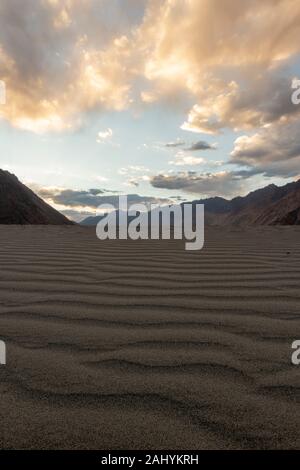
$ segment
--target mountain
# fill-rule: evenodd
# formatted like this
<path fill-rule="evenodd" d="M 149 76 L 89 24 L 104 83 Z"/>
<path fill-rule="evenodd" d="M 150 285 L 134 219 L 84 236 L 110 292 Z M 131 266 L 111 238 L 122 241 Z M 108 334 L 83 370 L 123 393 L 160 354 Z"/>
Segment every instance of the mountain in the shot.
<path fill-rule="evenodd" d="M 300 225 L 300 206 L 298 209 L 288 212 L 285 216 L 281 218 L 276 220 L 275 225 Z"/>
<path fill-rule="evenodd" d="M 211 198 L 206 200 L 198 201 L 204 203 L 206 211 L 207 222 L 211 224 L 218 225 L 290 225 L 299 223 L 299 219 L 297 215 L 300 208 L 300 180 L 281 187 L 272 184 L 264 188 L 254 191 L 243 197 L 237 197 L 231 200 L 222 200 L 215 201 L 216 198 Z"/>
<path fill-rule="evenodd" d="M 205 211 L 206 223 L 209 225 L 250 225 L 300 225 L 300 180 L 281 187 L 272 184 L 258 190 L 251 192 L 245 197 L 239 197 L 229 200 L 220 197 L 216 197 L 194 201 L 191 204 L 201 203 L 205 205 Z M 103 216 L 91 217 L 85 219 L 80 223 L 83 225 L 96 225 Z"/>
<path fill-rule="evenodd" d="M 89 226 L 96 226 L 105 216 L 106 218 L 106 214 L 102 214 L 104 215 L 93 216 L 89 216 L 85 218 L 85 219 L 80 222 L 80 225 Z M 118 213 L 120 211 L 116 211 L 118 215 Z"/>
<path fill-rule="evenodd" d="M 32 191 L 19 181 L 17 177 L 7 171 L 0 170 L 0 224 L 46 224 L 55 225 L 74 224 L 60 213 L 46 203 Z"/>
<path fill-rule="evenodd" d="M 89 216 L 85 218 L 85 219 L 80 222 L 81 225 L 90 226 L 96 226 L 101 219 L 102 221 L 103 215 L 98 215 L 100 216 Z"/>

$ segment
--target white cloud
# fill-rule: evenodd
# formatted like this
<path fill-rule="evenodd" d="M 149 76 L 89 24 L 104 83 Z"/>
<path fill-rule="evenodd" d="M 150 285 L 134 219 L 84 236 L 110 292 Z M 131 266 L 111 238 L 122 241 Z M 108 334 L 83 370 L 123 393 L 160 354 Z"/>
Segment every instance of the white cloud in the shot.
<path fill-rule="evenodd" d="M 107 129 L 103 131 L 99 131 L 97 137 L 97 142 L 100 143 L 104 143 L 111 140 L 112 136 L 113 136 L 113 132 L 111 128 L 107 128 Z"/>
<path fill-rule="evenodd" d="M 189 155 L 182 151 L 179 151 L 175 156 L 175 160 L 169 161 L 169 165 L 170 164 L 177 166 L 190 166 L 201 165 L 205 163 L 205 159 L 201 157 L 197 157 Z"/>
<path fill-rule="evenodd" d="M 242 186 L 242 177 L 232 172 L 222 171 L 215 173 L 199 173 L 192 171 L 182 172 L 172 174 L 159 174 L 152 177 L 151 182 L 152 186 L 156 188 L 175 190 L 181 190 L 187 193 L 199 194 L 203 197 L 208 195 L 213 196 L 231 196 L 239 192 Z"/>

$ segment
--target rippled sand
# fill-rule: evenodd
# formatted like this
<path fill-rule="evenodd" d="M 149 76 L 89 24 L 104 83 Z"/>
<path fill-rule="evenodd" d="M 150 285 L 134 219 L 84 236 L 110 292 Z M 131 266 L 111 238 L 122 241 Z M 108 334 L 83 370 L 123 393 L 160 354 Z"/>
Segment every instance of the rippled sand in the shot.
<path fill-rule="evenodd" d="M 98 241 L 93 228 L 75 227 L 10 227 L 0 226 L 0 338 L 7 343 L 7 364 L 0 366 L 0 444 L 2 448 L 184 449 L 300 448 L 300 368 L 291 364 L 291 342 L 300 337 L 300 227 L 244 229 L 207 229 L 205 248 L 199 252 L 186 252 L 181 241 Z"/>

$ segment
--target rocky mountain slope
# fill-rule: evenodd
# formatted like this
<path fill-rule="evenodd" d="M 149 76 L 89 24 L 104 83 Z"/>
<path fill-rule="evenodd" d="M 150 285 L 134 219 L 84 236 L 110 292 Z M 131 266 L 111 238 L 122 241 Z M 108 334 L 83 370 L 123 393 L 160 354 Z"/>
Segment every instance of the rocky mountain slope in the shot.
<path fill-rule="evenodd" d="M 0 224 L 43 224 L 57 225 L 72 224 L 72 222 L 59 212 L 50 206 L 40 198 L 31 190 L 19 181 L 17 177 L 7 171 L 0 170 Z"/>

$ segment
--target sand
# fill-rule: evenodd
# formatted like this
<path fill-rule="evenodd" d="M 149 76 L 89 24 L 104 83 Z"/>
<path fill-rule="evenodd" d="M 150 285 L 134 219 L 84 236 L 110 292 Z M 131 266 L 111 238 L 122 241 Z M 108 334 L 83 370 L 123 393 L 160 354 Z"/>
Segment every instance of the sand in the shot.
<path fill-rule="evenodd" d="M 291 343 L 300 336 L 300 227 L 270 227 L 245 230 L 229 228 L 207 230 L 205 248 L 199 252 L 186 252 L 182 241 L 98 241 L 92 227 L 0 226 L 0 338 L 7 344 L 7 365 L 0 365 L 0 447 L 6 449 L 253 449 L 300 448 L 300 366 L 291 365 Z"/>

